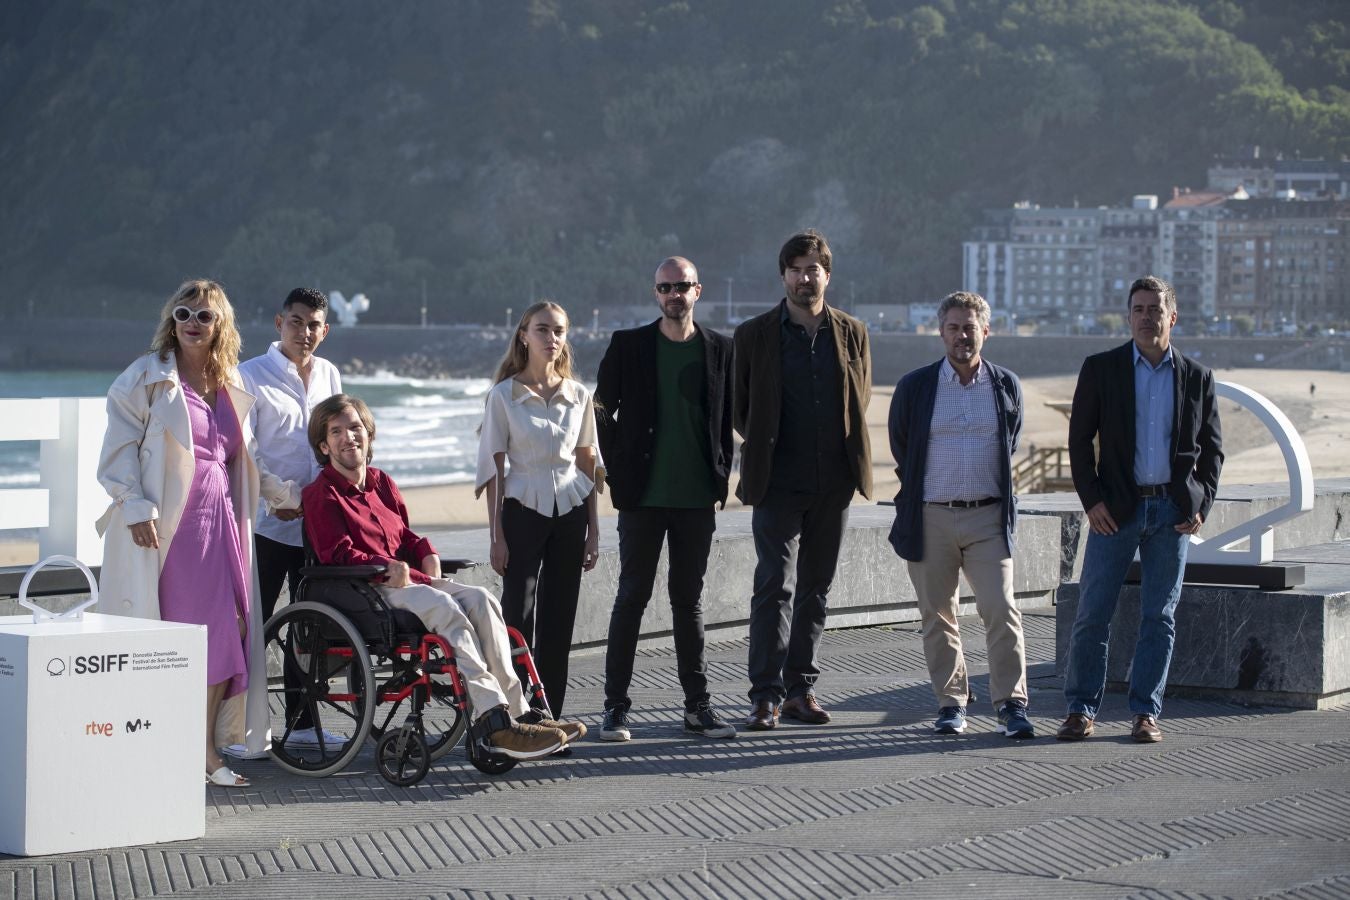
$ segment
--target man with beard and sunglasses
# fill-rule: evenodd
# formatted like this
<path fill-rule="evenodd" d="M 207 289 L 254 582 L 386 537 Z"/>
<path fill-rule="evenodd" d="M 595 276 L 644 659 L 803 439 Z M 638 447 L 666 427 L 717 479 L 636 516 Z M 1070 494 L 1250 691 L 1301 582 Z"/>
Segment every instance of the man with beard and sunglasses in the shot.
<path fill-rule="evenodd" d="M 1024 634 L 1014 594 L 1012 550 L 1016 513 L 1010 465 L 1022 428 L 1023 396 L 1019 379 L 1010 371 L 982 359 L 981 351 L 990 329 L 990 305 L 978 294 L 956 291 L 939 304 L 938 319 L 946 352 L 942 360 L 907 373 L 895 388 L 889 416 L 889 437 L 901 484 L 890 541 L 907 566 L 921 615 L 924 651 L 939 709 L 934 732 L 957 735 L 966 729 L 966 705 L 971 694 L 957 618 L 959 611 L 959 576 L 963 571 L 975 594 L 976 608 L 985 625 L 991 696 L 998 718 L 998 730 L 1010 738 L 1034 738 L 1034 729 L 1028 717 Z"/>
<path fill-rule="evenodd" d="M 620 544 L 620 576 L 609 628 L 606 657 L 605 712 L 599 738 L 609 741 L 630 741 L 630 688 L 642 617 L 650 599 L 663 543 L 668 547 L 670 604 L 679 680 L 685 696 L 684 730 L 707 737 L 734 739 L 736 732 L 711 706 L 707 684 L 701 597 L 715 526 L 715 506 L 726 502 L 732 453 L 731 404 L 732 340 L 694 322 L 694 309 L 702 291 L 694 263 L 680 256 L 664 260 L 655 272 L 654 295 L 663 315 L 644 327 L 615 332 L 599 368 L 596 391 L 597 430 L 618 521 Z"/>
<path fill-rule="evenodd" d="M 816 654 L 827 616 L 827 600 L 855 491 L 870 499 L 872 487 L 871 454 L 865 417 L 871 390 L 870 343 L 865 323 L 826 304 L 825 293 L 831 276 L 832 254 L 823 234 L 810 230 L 792 236 L 781 248 L 778 263 L 787 296 L 774 308 L 741 324 L 735 331 L 734 427 L 743 437 L 738 498 L 753 508 L 752 529 L 757 558 L 751 602 L 748 665 L 752 708 L 746 723 L 751 731 L 776 728 L 780 714 L 810 724 L 828 724 L 831 715 L 818 703 L 814 690 L 820 674 Z"/>

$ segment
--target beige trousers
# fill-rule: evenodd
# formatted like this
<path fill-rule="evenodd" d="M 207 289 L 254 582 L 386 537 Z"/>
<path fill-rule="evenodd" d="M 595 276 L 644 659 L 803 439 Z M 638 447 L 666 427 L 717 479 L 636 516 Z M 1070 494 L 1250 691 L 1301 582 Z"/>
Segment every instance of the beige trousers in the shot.
<path fill-rule="evenodd" d="M 445 638 L 454 650 L 457 668 L 464 682 L 472 708 L 471 721 L 497 706 L 506 705 L 514 718 L 523 715 L 529 708 L 511 661 L 509 642 L 499 602 L 495 596 L 483 588 L 462 585 L 447 579 L 438 579 L 429 584 L 412 584 L 403 588 L 376 587 L 390 605 L 413 613 L 421 619 L 426 628 Z"/>
<path fill-rule="evenodd" d="M 1021 618 L 1013 593 L 1013 562 L 1005 550 L 1001 504 L 963 510 L 925 505 L 923 512 L 923 561 L 907 563 L 909 575 L 916 591 L 922 622 L 925 657 L 939 706 L 966 706 L 970 690 L 958 623 L 958 573 L 963 570 L 976 596 L 977 611 L 985 625 L 992 702 L 996 708 L 1008 699 L 1027 700 L 1024 638 Z"/>

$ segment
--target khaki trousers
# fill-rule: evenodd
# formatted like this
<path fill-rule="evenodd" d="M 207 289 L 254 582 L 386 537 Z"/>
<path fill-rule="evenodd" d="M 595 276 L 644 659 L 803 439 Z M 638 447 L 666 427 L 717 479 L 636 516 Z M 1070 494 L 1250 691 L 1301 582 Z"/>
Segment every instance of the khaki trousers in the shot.
<path fill-rule="evenodd" d="M 511 661 L 506 629 L 498 599 L 484 588 L 462 585 L 447 579 L 438 579 L 429 584 L 413 584 L 400 588 L 375 585 L 390 606 L 411 612 L 419 617 L 427 629 L 445 638 L 454 650 L 457 668 L 464 682 L 472 708 L 471 721 L 497 706 L 507 706 L 511 715 L 516 718 L 530 710 Z"/>
<path fill-rule="evenodd" d="M 1027 700 L 1024 639 L 1021 618 L 1013 593 L 1013 563 L 1005 548 L 1001 504 L 992 504 L 981 508 L 957 509 L 926 505 L 923 510 L 923 561 L 907 561 L 909 575 L 916 591 L 922 622 L 925 657 L 939 706 L 966 706 L 970 690 L 958 624 L 958 573 L 963 570 L 976 596 L 977 611 L 985 625 L 990 676 L 991 698 L 996 708 L 1008 699 Z"/>

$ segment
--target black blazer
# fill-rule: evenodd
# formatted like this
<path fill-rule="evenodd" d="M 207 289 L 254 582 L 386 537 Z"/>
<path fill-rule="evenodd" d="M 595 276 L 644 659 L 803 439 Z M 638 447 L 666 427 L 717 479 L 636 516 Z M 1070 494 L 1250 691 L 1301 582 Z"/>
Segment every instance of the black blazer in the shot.
<path fill-rule="evenodd" d="M 1133 341 L 1115 349 L 1087 357 L 1081 369 L 1073 400 L 1069 431 L 1069 450 L 1073 482 L 1085 511 L 1103 501 L 1117 523 L 1131 516 L 1138 501 L 1133 473 L 1135 446 L 1135 414 Z M 1174 348 L 1174 416 L 1172 425 L 1170 497 L 1187 518 L 1198 513 L 1207 517 L 1216 493 L 1223 460 L 1220 421 L 1212 370 L 1186 357 Z M 1094 449 L 1094 438 L 1098 439 L 1100 455 Z"/>
<path fill-rule="evenodd" d="M 637 329 L 615 331 L 600 365 L 595 393 L 597 430 L 613 505 L 618 510 L 637 509 L 648 485 L 657 414 L 657 375 L 656 364 L 659 320 Z M 708 432 L 719 501 L 725 506 L 733 452 L 731 376 L 733 352 L 732 339 L 711 329 L 696 325 L 697 339 L 703 341 L 706 369 Z"/>

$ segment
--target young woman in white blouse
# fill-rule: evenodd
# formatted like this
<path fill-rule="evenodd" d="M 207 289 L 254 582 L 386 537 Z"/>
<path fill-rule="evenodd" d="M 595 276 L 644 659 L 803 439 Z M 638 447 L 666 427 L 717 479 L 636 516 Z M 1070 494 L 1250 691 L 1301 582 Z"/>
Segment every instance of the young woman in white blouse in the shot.
<path fill-rule="evenodd" d="M 521 630 L 531 648 L 554 718 L 561 715 L 566 693 L 568 665 L 582 572 L 594 568 L 598 555 L 597 487 L 602 482 L 592 398 L 586 387 L 572 377 L 572 354 L 567 338 L 569 323 L 565 309 L 550 301 L 540 301 L 525 310 L 488 393 L 478 455 L 476 495 L 486 491 L 491 539 L 491 566 L 503 579 L 501 603 L 506 623 Z"/>

